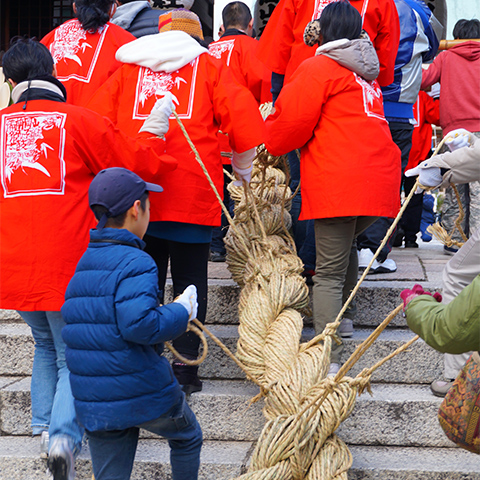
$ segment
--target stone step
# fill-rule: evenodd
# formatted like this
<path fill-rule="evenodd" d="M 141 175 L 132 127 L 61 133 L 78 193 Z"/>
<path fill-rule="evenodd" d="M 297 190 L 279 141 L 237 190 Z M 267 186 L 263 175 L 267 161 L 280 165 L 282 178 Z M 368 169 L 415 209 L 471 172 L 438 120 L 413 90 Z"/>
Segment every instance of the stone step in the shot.
<path fill-rule="evenodd" d="M 417 340 L 407 351 L 395 357 L 377 370 L 372 378 L 376 382 L 423 384 L 430 383 L 441 376 L 443 369 L 443 355 L 432 349 L 421 340 Z M 34 346 L 29 327 L 25 324 L 0 324 L 0 376 L 31 375 Z M 355 375 L 364 368 L 370 367 L 410 339 L 415 335 L 411 331 L 403 329 L 386 329 L 353 369 L 351 374 Z M 200 368 L 200 374 L 201 378 L 224 379 L 244 379 L 245 376 L 238 366 L 209 338 L 209 354 Z M 238 331 L 237 326 L 229 325 L 216 325 L 208 327 L 231 351 L 235 352 L 238 338 Z M 356 347 L 360 343 L 372 332 L 368 329 L 357 329 L 351 339 L 345 339 L 345 352 L 342 359 L 346 360 Z M 312 338 L 314 334 L 313 328 L 305 328 L 303 334 L 305 340 Z"/>
<path fill-rule="evenodd" d="M 443 448 L 362 447 L 350 446 L 353 457 L 353 464 L 348 474 L 350 480 L 480 480 L 480 457 L 458 448 L 447 449 Z M 46 461 L 40 458 L 38 440 L 27 437 L 0 437 L 0 480 L 45 480 Z M 202 450 L 199 480 L 230 480 L 244 473 L 252 452 L 253 446 L 251 442 L 210 442 L 206 441 Z M 171 480 L 170 467 L 168 462 L 169 448 L 165 441 L 143 439 L 139 442 L 131 480 L 158 479 Z M 77 480 L 91 480 L 92 474 L 88 448 L 86 445 L 76 462 Z"/>
<path fill-rule="evenodd" d="M 400 282 L 375 282 L 369 281 L 369 286 L 361 287 L 356 297 L 357 307 L 357 314 L 354 322 L 358 326 L 370 327 L 378 325 L 395 307 L 401 303 L 400 294 L 403 289 L 413 285 L 411 280 L 407 286 Z M 238 324 L 238 307 L 240 288 L 233 280 L 209 280 L 208 303 L 206 322 L 210 324 L 218 324 L 233 325 Z M 0 310 L 0 323 L 24 323 L 18 313 L 12 310 Z M 398 315 L 391 321 L 391 326 L 406 327 L 406 322 L 402 315 Z M 166 289 L 166 302 L 172 301 L 172 288 L 170 282 Z M 305 319 L 305 325 L 311 325 L 312 319 L 308 315 Z"/>
<path fill-rule="evenodd" d="M 437 413 L 442 399 L 433 396 L 427 386 L 384 384 L 372 384 L 373 397 L 367 393 L 360 396 L 350 417 L 339 427 L 338 434 L 348 443 L 359 445 L 449 447 L 454 446 L 443 433 L 437 419 Z M 250 401 L 258 392 L 258 388 L 250 383 L 239 381 L 205 381 L 203 391 L 190 396 L 189 402 L 202 427 L 205 439 L 228 441 L 254 441 L 258 438 L 264 423 L 262 411 L 263 401 L 250 405 Z M 0 390 L 0 432 L 5 435 L 30 435 L 30 379 L 26 377 L 20 379 L 10 378 Z"/>

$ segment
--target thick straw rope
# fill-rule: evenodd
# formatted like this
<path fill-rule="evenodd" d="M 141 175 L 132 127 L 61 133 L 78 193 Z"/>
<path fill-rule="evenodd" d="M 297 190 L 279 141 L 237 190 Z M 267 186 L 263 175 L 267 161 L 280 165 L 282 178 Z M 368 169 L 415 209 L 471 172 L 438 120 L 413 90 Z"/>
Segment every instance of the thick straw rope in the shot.
<path fill-rule="evenodd" d="M 355 378 L 345 377 L 347 373 L 400 310 L 401 305 L 393 311 L 366 341 L 361 344 L 335 377 L 326 377 L 329 367 L 332 341 L 340 341 L 336 335 L 336 329 L 346 308 L 366 275 L 373 261 L 368 266 L 335 322 L 328 324 L 324 332 L 307 343 L 301 343 L 303 323 L 302 312 L 307 309 L 309 292 L 302 275 L 303 265 L 296 254 L 293 240 L 287 232 L 292 220 L 287 210 L 292 198 L 290 189 L 286 186 L 287 176 L 283 158 L 273 157 L 263 148 L 259 148 L 250 186 L 237 187 L 229 185 L 231 195 L 236 203 L 234 221 L 230 218 L 207 171 L 180 120 L 175 114 L 181 128 L 223 208 L 231 227 L 226 235 L 227 261 L 233 278 L 242 288 L 239 305 L 239 338 L 236 357 L 198 321 L 196 325 L 209 334 L 262 390 L 254 400 L 265 397 L 264 414 L 267 421 L 256 446 L 248 472 L 237 479 L 313 480 L 346 479 L 353 459 L 346 445 L 333 433 L 352 410 L 357 395 L 369 388 L 370 375 L 386 361 L 410 346 L 418 336 L 372 367 L 363 371 Z M 392 233 L 418 184 L 418 181 L 403 206 L 374 258 Z"/>

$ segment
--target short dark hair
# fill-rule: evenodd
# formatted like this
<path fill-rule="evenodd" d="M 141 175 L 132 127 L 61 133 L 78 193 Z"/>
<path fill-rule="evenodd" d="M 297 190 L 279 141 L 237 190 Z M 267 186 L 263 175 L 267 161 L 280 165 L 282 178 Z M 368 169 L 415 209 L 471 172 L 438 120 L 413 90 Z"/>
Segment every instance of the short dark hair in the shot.
<path fill-rule="evenodd" d="M 320 17 L 320 31 L 323 37 L 322 44 L 343 38 L 351 40 L 358 38 L 362 30 L 362 18 L 358 11 L 347 1 L 339 1 L 328 4 L 324 9 Z"/>
<path fill-rule="evenodd" d="M 469 20 L 465 19 L 460 19 L 455 25 L 453 31 L 453 35 L 454 39 L 476 39 L 480 38 L 480 21 L 477 19 L 473 19 Z"/>
<path fill-rule="evenodd" d="M 127 211 L 123 213 L 113 217 L 109 217 L 104 227 L 116 228 L 120 228 L 124 225 L 126 217 Z M 102 205 L 92 205 L 91 208 L 98 222 L 102 218 L 105 213 L 108 213 L 108 209 Z M 139 204 L 143 212 L 146 208 L 146 201 L 149 196 L 149 191 L 145 191 L 139 199 L 141 203 Z"/>
<path fill-rule="evenodd" d="M 53 59 L 48 48 L 39 42 L 35 38 L 21 37 L 17 36 L 12 38 L 10 47 L 5 53 L 2 58 L 3 72 L 6 78 L 18 83 L 52 74 L 54 66 Z"/>
<path fill-rule="evenodd" d="M 237 26 L 243 29 L 247 29 L 249 22 L 253 19 L 249 7 L 244 3 L 239 1 L 235 1 L 230 3 L 225 6 L 222 12 L 222 19 L 225 30 L 229 28 Z"/>
<path fill-rule="evenodd" d="M 96 32 L 101 27 L 105 25 L 110 20 L 110 11 L 116 0 L 75 0 L 75 4 L 77 12 L 76 14 L 77 18 L 81 24 L 83 29 Z"/>

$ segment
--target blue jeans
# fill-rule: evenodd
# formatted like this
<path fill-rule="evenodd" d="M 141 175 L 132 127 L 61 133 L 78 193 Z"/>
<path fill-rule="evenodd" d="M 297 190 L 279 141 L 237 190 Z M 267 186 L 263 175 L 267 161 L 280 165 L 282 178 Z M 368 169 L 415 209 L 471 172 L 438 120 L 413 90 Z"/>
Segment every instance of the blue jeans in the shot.
<path fill-rule="evenodd" d="M 95 480 L 129 480 L 133 466 L 140 428 L 144 429 L 167 438 L 171 449 L 170 456 L 173 480 L 197 480 L 200 463 L 200 453 L 203 441 L 202 432 L 194 414 L 182 396 L 179 402 L 166 414 L 154 420 L 124 430 L 87 432 L 90 449 Z"/>
<path fill-rule="evenodd" d="M 35 349 L 31 383 L 32 425 L 33 435 L 39 435 L 43 431 L 48 430 L 50 439 L 56 436 L 67 436 L 75 454 L 80 451 L 83 434 L 83 429 L 77 421 L 71 389 L 68 370 L 65 359 L 65 344 L 60 333 L 65 323 L 60 311 L 39 311 L 29 312 L 21 311 L 18 312 L 26 323 L 30 326 L 35 343 Z"/>

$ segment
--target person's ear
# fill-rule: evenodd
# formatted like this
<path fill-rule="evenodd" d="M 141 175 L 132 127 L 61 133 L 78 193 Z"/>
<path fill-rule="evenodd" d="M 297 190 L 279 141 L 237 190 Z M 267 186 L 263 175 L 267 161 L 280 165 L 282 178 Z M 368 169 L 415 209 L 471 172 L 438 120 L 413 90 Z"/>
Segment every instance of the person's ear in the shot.
<path fill-rule="evenodd" d="M 5 79 L 8 81 L 6 82 L 9 82 L 13 89 L 14 88 L 15 88 L 18 83 L 9 78 Z"/>
<path fill-rule="evenodd" d="M 140 200 L 136 200 L 131 208 L 132 208 L 132 214 L 136 220 L 138 219 L 141 207 L 141 202 Z"/>
<path fill-rule="evenodd" d="M 76 16 L 77 14 L 77 8 L 75 2 L 73 2 L 72 5 L 73 11 Z"/>
<path fill-rule="evenodd" d="M 112 5 L 109 15 L 110 20 L 114 15 L 117 9 L 117 5 L 118 6 L 116 1 L 112 3 Z"/>
<path fill-rule="evenodd" d="M 249 36 L 252 36 L 253 30 L 253 22 L 254 22 L 253 18 L 252 18 L 249 23 L 247 27 L 247 32 Z"/>
<path fill-rule="evenodd" d="M 58 78 L 56 66 L 56 64 L 53 65 L 52 75 L 54 78 Z"/>

